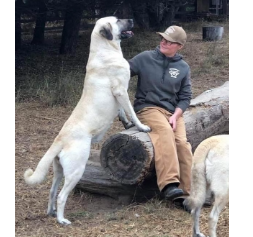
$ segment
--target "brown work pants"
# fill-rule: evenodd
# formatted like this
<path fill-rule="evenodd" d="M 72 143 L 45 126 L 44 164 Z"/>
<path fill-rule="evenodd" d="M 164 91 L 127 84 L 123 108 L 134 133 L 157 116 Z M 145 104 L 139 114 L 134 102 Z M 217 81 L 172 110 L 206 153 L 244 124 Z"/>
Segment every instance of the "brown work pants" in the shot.
<path fill-rule="evenodd" d="M 155 156 L 155 166 L 157 178 L 157 182 L 160 192 L 168 183 L 180 183 L 179 187 L 184 191 L 184 195 L 188 196 L 190 192 L 191 176 L 192 154 L 191 146 L 189 142 L 187 142 L 185 125 L 183 117 L 180 117 L 177 121 L 176 131 L 174 132 L 170 124 L 169 123 L 169 119 L 172 114 L 166 110 L 158 107 L 147 107 L 136 113 L 138 117 L 142 123 L 148 125 L 152 130 L 149 134 L 154 148 Z"/>

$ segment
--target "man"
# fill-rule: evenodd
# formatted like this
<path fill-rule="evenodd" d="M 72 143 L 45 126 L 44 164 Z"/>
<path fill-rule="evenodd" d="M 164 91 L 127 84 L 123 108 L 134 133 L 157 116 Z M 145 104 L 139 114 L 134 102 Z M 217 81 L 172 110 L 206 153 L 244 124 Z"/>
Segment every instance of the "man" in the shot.
<path fill-rule="evenodd" d="M 135 96 L 134 107 L 136 113 L 141 122 L 149 126 L 152 130 L 149 134 L 153 144 L 155 152 L 155 166 L 157 178 L 157 183 L 160 190 L 164 195 L 165 199 L 173 201 L 182 208 L 184 199 L 190 192 L 192 156 L 191 145 L 187 142 L 185 124 L 184 120 L 182 116 L 184 112 L 189 106 L 192 94 L 190 76 L 190 67 L 182 58 L 178 51 L 181 50 L 186 42 L 187 36 L 183 28 L 178 26 L 171 26 L 163 33 L 157 32 L 161 38 L 160 45 L 153 50 L 142 52 L 129 60 L 131 72 L 131 76 L 138 75 L 137 91 Z"/>

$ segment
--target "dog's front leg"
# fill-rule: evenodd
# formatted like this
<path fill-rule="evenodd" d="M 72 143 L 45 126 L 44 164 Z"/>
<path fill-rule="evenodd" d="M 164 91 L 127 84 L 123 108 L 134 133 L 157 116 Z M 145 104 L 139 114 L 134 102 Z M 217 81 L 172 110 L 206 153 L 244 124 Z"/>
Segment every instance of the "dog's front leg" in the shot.
<path fill-rule="evenodd" d="M 119 111 L 118 115 L 119 119 L 122 123 L 125 129 L 128 129 L 134 126 L 135 126 L 133 122 L 128 120 L 126 116 L 125 112 L 123 108 L 120 108 Z"/>
<path fill-rule="evenodd" d="M 115 87 L 112 87 L 112 92 L 115 97 L 119 103 L 123 108 L 129 117 L 131 117 L 131 119 L 139 131 L 148 132 L 152 130 L 146 125 L 142 124 L 138 118 L 137 117 L 134 111 L 130 101 L 129 98 L 127 91 L 123 86 L 119 86 Z"/>

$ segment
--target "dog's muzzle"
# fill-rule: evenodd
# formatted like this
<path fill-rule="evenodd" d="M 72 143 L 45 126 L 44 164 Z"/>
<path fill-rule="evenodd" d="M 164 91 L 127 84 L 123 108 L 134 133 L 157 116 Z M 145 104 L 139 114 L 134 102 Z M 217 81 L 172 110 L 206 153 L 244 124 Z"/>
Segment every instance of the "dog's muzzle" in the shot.
<path fill-rule="evenodd" d="M 131 31 L 122 31 L 121 34 L 121 39 L 125 39 L 130 38 L 135 34 Z"/>
<path fill-rule="evenodd" d="M 125 19 L 126 30 L 123 30 L 121 33 L 121 34 L 120 38 L 122 39 L 126 39 L 130 38 L 135 34 L 130 30 L 133 28 L 134 24 L 132 19 Z"/>

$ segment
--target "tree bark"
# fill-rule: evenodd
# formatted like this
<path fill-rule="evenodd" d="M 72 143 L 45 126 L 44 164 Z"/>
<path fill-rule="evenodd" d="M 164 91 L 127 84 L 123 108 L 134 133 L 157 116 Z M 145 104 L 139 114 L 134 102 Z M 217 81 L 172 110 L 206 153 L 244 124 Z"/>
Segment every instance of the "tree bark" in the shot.
<path fill-rule="evenodd" d="M 166 27 L 166 28 L 172 25 L 173 22 L 175 18 L 175 16 L 179 8 L 172 4 L 169 10 L 165 12 L 164 17 L 162 21 L 161 25 Z"/>
<path fill-rule="evenodd" d="M 128 1 L 122 1 L 121 3 L 113 14 L 114 15 L 118 17 L 120 19 L 128 19 L 132 14 L 132 12 L 130 4 Z"/>
<path fill-rule="evenodd" d="M 37 14 L 36 25 L 34 31 L 33 39 L 31 43 L 32 44 L 36 44 L 40 45 L 44 44 L 44 35 L 46 22 L 47 12 L 47 8 L 45 4 L 45 2 L 40 0 L 39 2 L 38 0 L 39 10 Z"/>
<path fill-rule="evenodd" d="M 77 5 L 73 5 L 75 6 L 68 7 L 68 9 L 65 16 L 64 25 L 62 35 L 60 50 L 60 54 L 71 54 L 75 52 L 80 26 L 82 15 L 83 10 L 82 6 Z"/>
<path fill-rule="evenodd" d="M 88 164 L 82 178 L 76 187 L 85 191 L 103 194 L 113 197 L 121 195 L 126 202 L 133 199 L 143 197 L 145 198 L 160 195 L 156 182 L 156 178 L 154 166 L 154 154 L 153 147 L 148 134 L 138 131 L 134 126 L 133 128 L 123 131 L 108 138 L 103 145 L 101 151 L 91 152 L 90 160 L 94 161 L 92 165 Z M 221 134 L 225 134 L 229 133 L 229 82 L 225 82 L 222 86 L 206 91 L 192 100 L 190 106 L 184 114 L 186 126 L 187 140 L 191 143 L 193 152 L 201 141 L 211 136 Z"/>
<path fill-rule="evenodd" d="M 184 117 L 186 125 L 186 130 L 188 141 L 191 143 L 193 151 L 194 152 L 199 143 L 205 139 L 211 136 L 221 134 L 229 134 L 229 80 L 222 85 L 222 86 L 212 89 L 206 91 L 195 98 L 191 100 L 190 108 L 184 113 Z"/>
<path fill-rule="evenodd" d="M 20 48 L 21 46 L 21 40 L 22 42 L 21 35 L 21 8 L 23 4 L 22 0 L 17 0 L 15 3 L 15 48 L 16 50 Z"/>
<path fill-rule="evenodd" d="M 132 10 L 134 18 L 136 22 L 139 27 L 139 28 L 144 29 L 149 29 L 150 27 L 149 22 L 149 18 L 147 10 L 147 5 L 146 1 L 140 0 L 142 1 L 131 0 L 130 3 Z"/>

